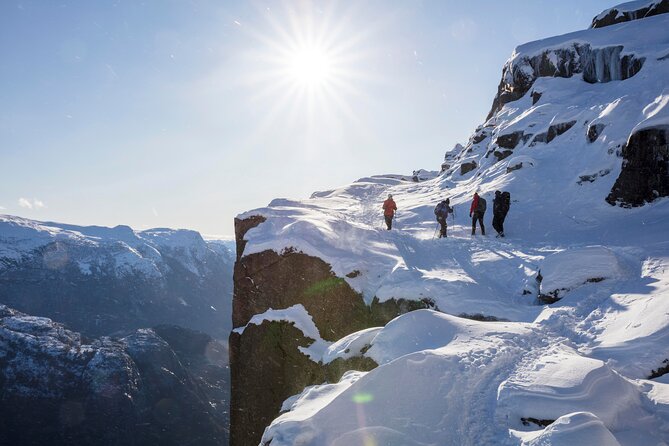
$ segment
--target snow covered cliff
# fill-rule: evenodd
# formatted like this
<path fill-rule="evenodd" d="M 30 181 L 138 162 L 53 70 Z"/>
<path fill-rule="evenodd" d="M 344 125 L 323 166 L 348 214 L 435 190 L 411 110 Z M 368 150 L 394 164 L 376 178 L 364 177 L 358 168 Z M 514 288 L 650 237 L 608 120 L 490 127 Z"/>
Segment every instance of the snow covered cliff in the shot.
<path fill-rule="evenodd" d="M 221 243 L 204 241 L 198 232 L 186 230 L 156 229 L 136 231 L 124 225 L 113 228 L 91 226 L 87 227 L 48 222 L 41 222 L 0 214 L 0 302 L 30 314 L 48 317 L 90 335 L 105 335 L 118 330 L 145 327 L 163 323 L 172 323 L 205 331 L 220 338 L 226 337 L 230 330 L 230 302 L 232 290 L 231 274 L 233 254 Z"/>
<path fill-rule="evenodd" d="M 308 200 L 280 199 L 238 217 L 231 351 L 232 384 L 231 433 L 235 445 L 341 445 L 364 444 L 413 445 L 513 445 L 576 444 L 611 445 L 669 444 L 669 315 L 669 189 L 667 136 L 669 123 L 669 14 L 632 13 L 663 2 L 637 2 L 620 6 L 628 20 L 519 46 L 506 64 L 490 115 L 457 154 L 449 151 L 441 177 L 415 184 L 397 175 L 372 176 L 333 190 L 317 192 Z M 494 239 L 487 215 L 488 236 L 470 236 L 469 204 L 475 190 L 491 204 L 494 190 L 510 190 L 512 200 L 504 239 Z M 434 205 L 448 196 L 456 209 L 446 239 L 435 239 Z M 390 192 L 400 208 L 392 232 L 382 227 L 381 204 Z M 263 396 L 261 408 L 247 401 Z"/>

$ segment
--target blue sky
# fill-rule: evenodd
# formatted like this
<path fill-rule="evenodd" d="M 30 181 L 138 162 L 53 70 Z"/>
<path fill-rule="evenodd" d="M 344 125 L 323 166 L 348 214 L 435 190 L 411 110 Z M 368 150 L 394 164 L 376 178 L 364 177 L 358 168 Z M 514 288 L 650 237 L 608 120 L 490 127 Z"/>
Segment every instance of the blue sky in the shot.
<path fill-rule="evenodd" d="M 79 224 L 193 228 L 207 234 L 232 235 L 232 218 L 240 212 L 265 205 L 275 197 L 303 198 L 318 190 L 329 189 L 372 174 L 409 173 L 415 168 L 438 169 L 445 151 L 458 142 L 464 143 L 489 110 L 504 63 L 517 44 L 586 28 L 594 15 L 615 3 L 602 1 L 454 1 L 256 2 L 195 0 L 127 1 L 7 1 L 0 3 L 0 213 Z M 327 78 L 309 84 L 292 68 L 294 56 L 305 45 L 322 55 L 328 66 Z"/>

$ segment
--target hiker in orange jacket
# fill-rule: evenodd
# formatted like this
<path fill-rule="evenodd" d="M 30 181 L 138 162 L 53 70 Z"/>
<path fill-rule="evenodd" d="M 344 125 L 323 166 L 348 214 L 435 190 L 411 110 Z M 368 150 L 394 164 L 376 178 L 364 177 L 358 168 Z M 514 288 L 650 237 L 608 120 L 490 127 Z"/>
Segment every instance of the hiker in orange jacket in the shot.
<path fill-rule="evenodd" d="M 391 194 L 389 194 L 387 199 L 385 200 L 383 204 L 384 216 L 387 227 L 387 231 L 392 229 L 392 222 L 397 208 L 396 204 L 393 199 Z"/>

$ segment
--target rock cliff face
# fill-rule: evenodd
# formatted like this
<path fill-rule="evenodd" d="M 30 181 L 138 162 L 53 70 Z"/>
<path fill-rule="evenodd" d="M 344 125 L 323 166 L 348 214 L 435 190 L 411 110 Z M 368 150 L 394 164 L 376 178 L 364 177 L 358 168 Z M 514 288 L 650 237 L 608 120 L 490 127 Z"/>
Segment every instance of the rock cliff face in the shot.
<path fill-rule="evenodd" d="M 330 265 L 319 258 L 288 248 L 279 253 L 269 250 L 244 256 L 245 236 L 247 231 L 265 221 L 265 217 L 253 216 L 246 219 L 235 219 L 238 253 L 234 274 L 233 327 L 245 327 L 241 333 L 237 330 L 230 335 L 231 399 L 231 444 L 238 446 L 259 444 L 264 429 L 280 412 L 282 403 L 290 396 L 300 392 L 304 387 L 325 382 L 336 382 L 344 372 L 350 369 L 369 370 L 376 365 L 368 358 L 355 357 L 345 360 L 338 360 L 326 365 L 311 359 L 301 351 L 316 341 L 309 338 L 289 321 L 264 321 L 259 324 L 249 324 L 252 317 L 273 309 L 287 308 L 301 303 L 311 317 L 323 340 L 335 341 L 353 332 L 370 327 L 383 325 L 400 314 L 415 309 L 428 307 L 430 302 L 399 300 L 392 300 L 381 303 L 375 300 L 367 306 L 362 295 L 353 290 L 344 279 L 335 275 Z"/>
<path fill-rule="evenodd" d="M 634 133 L 622 151 L 622 155 L 624 159 L 621 173 L 615 183 L 611 192 L 606 200 L 611 204 L 619 204 L 626 207 L 639 206 L 663 196 L 669 196 L 669 125 L 658 128 L 651 128 L 638 131 Z"/>
<path fill-rule="evenodd" d="M 90 340 L 46 318 L 29 316 L 0 304 L 0 437 L 0 444 L 43 445 L 144 445 L 148 444 L 177 445 L 193 444 L 212 445 L 227 444 L 226 390 L 225 348 L 207 335 L 171 326 L 137 330 L 118 337 Z"/>

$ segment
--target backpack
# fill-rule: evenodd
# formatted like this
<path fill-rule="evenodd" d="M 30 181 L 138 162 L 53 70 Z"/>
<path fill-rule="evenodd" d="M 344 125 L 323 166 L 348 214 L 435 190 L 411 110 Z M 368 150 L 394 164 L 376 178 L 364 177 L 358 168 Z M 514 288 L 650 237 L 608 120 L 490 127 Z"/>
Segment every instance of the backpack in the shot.
<path fill-rule="evenodd" d="M 510 193 L 506 191 L 501 194 L 502 202 L 502 208 L 501 210 L 505 213 L 509 212 L 510 204 Z"/>
<path fill-rule="evenodd" d="M 483 214 L 485 213 L 487 206 L 486 200 L 482 197 L 479 196 L 476 212 Z"/>
<path fill-rule="evenodd" d="M 434 212 L 434 214 L 438 217 L 447 217 L 448 213 L 448 206 L 445 202 L 441 202 L 435 207 Z"/>

